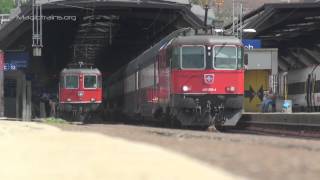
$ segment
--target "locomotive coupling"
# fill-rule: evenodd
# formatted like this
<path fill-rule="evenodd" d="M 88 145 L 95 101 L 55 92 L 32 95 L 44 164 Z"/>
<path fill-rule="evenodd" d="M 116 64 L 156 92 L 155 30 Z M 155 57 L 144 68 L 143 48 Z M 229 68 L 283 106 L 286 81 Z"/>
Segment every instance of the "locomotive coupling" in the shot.
<path fill-rule="evenodd" d="M 201 114 L 201 109 L 202 109 L 200 104 L 200 100 L 197 98 L 195 99 L 196 107 L 195 108 L 197 113 Z"/>

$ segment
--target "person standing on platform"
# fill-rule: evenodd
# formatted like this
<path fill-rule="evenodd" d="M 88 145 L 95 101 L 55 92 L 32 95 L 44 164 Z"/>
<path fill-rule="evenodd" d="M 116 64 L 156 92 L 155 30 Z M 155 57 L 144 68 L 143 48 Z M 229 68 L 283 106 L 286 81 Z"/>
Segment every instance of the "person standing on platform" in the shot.
<path fill-rule="evenodd" d="M 270 87 L 269 91 L 265 91 L 264 94 L 262 104 L 262 112 L 269 112 L 269 106 L 273 107 L 272 108 L 272 112 L 276 111 L 275 110 L 275 97 L 271 88 Z"/>
<path fill-rule="evenodd" d="M 50 116 L 52 117 L 56 117 L 56 103 L 55 98 L 51 97 L 49 100 L 50 112 Z"/>

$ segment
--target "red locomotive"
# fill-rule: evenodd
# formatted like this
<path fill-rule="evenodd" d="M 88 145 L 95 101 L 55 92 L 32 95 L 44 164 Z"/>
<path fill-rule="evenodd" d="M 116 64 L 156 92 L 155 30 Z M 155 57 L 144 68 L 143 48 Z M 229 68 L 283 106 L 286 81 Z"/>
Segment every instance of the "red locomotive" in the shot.
<path fill-rule="evenodd" d="M 59 113 L 65 114 L 72 113 L 72 117 L 84 118 L 84 115 L 96 110 L 99 105 L 102 101 L 102 83 L 101 72 L 96 68 L 89 64 L 84 64 L 80 62 L 79 64 L 72 64 L 67 68 L 63 69 L 60 74 L 59 93 Z"/>
<path fill-rule="evenodd" d="M 243 48 L 241 41 L 235 37 L 207 35 L 185 35 L 190 34 L 190 30 L 183 29 L 172 33 L 160 42 L 139 56 L 113 75 L 108 80 L 107 99 L 109 107 L 130 117 L 141 117 L 152 120 L 167 121 L 171 124 L 179 124 L 185 126 L 205 126 L 216 125 L 233 126 L 240 119 L 243 105 L 244 83 L 244 71 Z"/>

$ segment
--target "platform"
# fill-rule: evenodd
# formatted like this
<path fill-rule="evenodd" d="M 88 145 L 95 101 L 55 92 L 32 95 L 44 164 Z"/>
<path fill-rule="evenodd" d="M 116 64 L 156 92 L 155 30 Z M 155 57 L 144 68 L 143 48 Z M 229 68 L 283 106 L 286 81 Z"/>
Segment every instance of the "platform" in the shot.
<path fill-rule="evenodd" d="M 242 117 L 240 121 L 241 122 L 248 121 L 258 123 L 263 123 L 282 124 L 298 126 L 319 126 L 320 128 L 320 113 L 243 113 Z"/>
<path fill-rule="evenodd" d="M 208 180 L 217 179 L 221 180 L 242 179 L 225 171 L 190 158 L 186 156 L 144 143 L 131 142 L 126 140 L 93 133 L 79 132 L 67 132 L 46 124 L 12 121 L 0 121 L 0 146 L 1 150 L 0 157 L 0 179 L 12 180 L 13 179 L 36 180 L 57 180 L 68 180 L 72 179 L 83 180 L 168 180 L 191 180 L 195 179 Z"/>

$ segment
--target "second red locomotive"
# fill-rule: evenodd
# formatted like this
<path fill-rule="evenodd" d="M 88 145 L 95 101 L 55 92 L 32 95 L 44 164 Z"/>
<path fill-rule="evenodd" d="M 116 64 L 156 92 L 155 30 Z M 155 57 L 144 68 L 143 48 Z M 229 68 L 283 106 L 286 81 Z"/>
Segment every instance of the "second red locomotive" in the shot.
<path fill-rule="evenodd" d="M 64 68 L 60 74 L 59 93 L 59 112 L 65 114 L 72 113 L 72 115 L 78 118 L 87 114 L 97 109 L 97 108 L 102 101 L 102 84 L 101 75 L 100 71 L 96 68 L 94 68 L 90 65 L 85 64 L 81 63 L 77 64 L 69 65 L 69 68 Z"/>
<path fill-rule="evenodd" d="M 235 37 L 207 35 L 185 35 L 190 33 L 190 30 L 182 29 L 171 34 L 132 61 L 108 79 L 107 100 L 109 107 L 125 115 L 132 117 L 141 117 L 152 120 L 167 121 L 173 124 L 177 124 L 188 126 L 233 125 L 240 119 L 243 105 L 244 83 L 244 72 L 243 47 L 241 41 Z"/>

